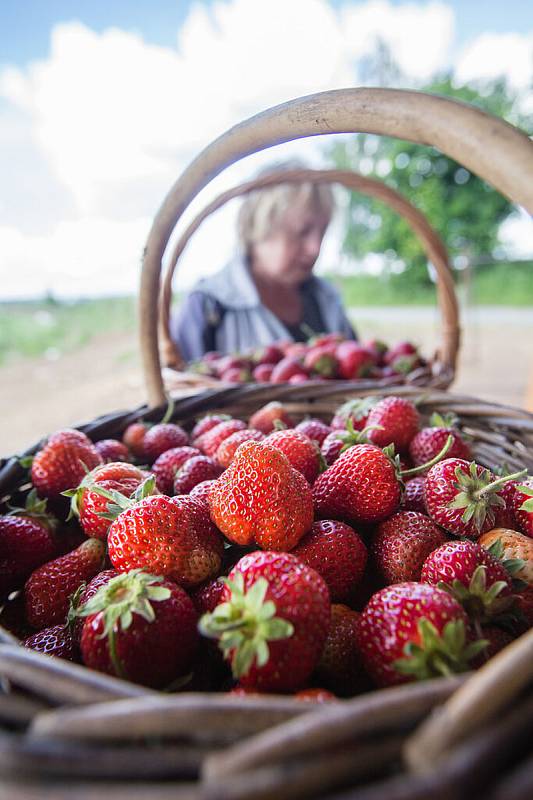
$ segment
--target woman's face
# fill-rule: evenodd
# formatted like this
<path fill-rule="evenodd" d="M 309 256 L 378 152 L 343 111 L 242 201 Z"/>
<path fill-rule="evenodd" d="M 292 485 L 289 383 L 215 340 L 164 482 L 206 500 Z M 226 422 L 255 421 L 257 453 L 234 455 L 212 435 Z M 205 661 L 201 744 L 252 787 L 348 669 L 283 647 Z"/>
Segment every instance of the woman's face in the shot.
<path fill-rule="evenodd" d="M 329 216 L 313 206 L 295 206 L 288 209 L 267 238 L 253 245 L 251 255 L 253 270 L 256 275 L 270 281 L 292 287 L 302 285 L 310 276 L 321 249 L 322 240 L 329 223 Z"/>

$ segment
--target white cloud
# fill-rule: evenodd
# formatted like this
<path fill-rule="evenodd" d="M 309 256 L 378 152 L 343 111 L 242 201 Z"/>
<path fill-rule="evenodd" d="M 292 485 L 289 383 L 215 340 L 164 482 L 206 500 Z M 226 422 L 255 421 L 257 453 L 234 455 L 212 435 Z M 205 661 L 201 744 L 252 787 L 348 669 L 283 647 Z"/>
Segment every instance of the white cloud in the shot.
<path fill-rule="evenodd" d="M 533 31 L 526 33 L 510 33 L 500 34 L 486 33 L 477 37 L 468 44 L 458 58 L 455 69 L 455 74 L 458 80 L 466 82 L 479 79 L 489 79 L 501 76 L 506 76 L 511 86 L 517 90 L 531 89 L 533 74 Z"/>
<path fill-rule="evenodd" d="M 334 87 L 356 85 L 358 62 L 372 51 L 378 37 L 389 45 L 401 68 L 415 80 L 422 81 L 448 62 L 454 31 L 454 11 L 444 2 L 394 4 L 385 0 L 375 0 L 336 7 L 324 0 L 220 0 L 208 7 L 197 1 L 177 35 L 175 48 L 148 45 L 139 35 L 113 28 L 97 33 L 78 22 L 56 24 L 51 35 L 50 56 L 21 68 L 7 67 L 0 71 L 0 172 L 4 175 L 0 203 L 4 228 L 0 228 L 0 295 L 16 295 L 19 289 L 53 288 L 59 292 L 90 292 L 94 287 L 129 290 L 137 287 L 139 257 L 151 219 L 177 176 L 202 147 L 241 119 L 289 98 Z M 206 224 L 187 249 L 181 266 L 183 280 L 221 265 L 232 247 L 235 212 L 227 208 Z M 191 208 L 189 215 L 217 191 L 245 178 L 264 162 L 298 154 L 319 165 L 324 141 L 310 140 L 287 144 L 239 162 L 210 184 Z M 483 62 L 487 45 L 482 37 L 464 52 L 459 66 L 467 72 Z M 519 37 L 505 46 L 518 55 L 506 64 L 510 70 L 526 74 L 525 37 Z M 499 58 L 491 60 L 506 65 L 504 45 Z"/>

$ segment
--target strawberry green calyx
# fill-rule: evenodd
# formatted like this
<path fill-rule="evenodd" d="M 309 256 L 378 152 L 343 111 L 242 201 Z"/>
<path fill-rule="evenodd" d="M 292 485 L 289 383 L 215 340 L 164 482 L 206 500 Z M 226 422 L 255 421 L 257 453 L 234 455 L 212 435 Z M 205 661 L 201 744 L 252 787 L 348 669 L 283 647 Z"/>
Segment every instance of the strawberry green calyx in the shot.
<path fill-rule="evenodd" d="M 487 550 L 494 558 L 498 559 L 509 574 L 512 579 L 513 587 L 516 592 L 526 588 L 528 584 L 524 581 L 520 580 L 517 576 L 524 568 L 526 565 L 526 560 L 517 558 L 511 559 L 504 559 L 504 549 L 502 539 L 500 538 L 494 541 Z"/>
<path fill-rule="evenodd" d="M 483 639 L 467 644 L 465 627 L 462 620 L 454 620 L 446 623 L 441 635 L 428 619 L 421 619 L 418 623 L 418 629 L 420 640 L 420 645 L 409 641 L 404 648 L 404 658 L 394 661 L 394 667 L 399 673 L 420 680 L 441 676 L 448 676 L 470 670 L 469 662 L 487 647 L 488 641 Z"/>
<path fill-rule="evenodd" d="M 139 569 L 135 569 L 111 579 L 104 585 L 80 608 L 73 612 L 77 617 L 87 617 L 94 614 L 102 613 L 104 626 L 101 638 L 108 638 L 110 656 L 117 675 L 123 678 L 127 677 L 116 650 L 116 634 L 128 630 L 133 620 L 133 614 L 137 614 L 151 624 L 156 618 L 152 603 L 169 599 L 171 595 L 171 589 L 158 585 L 164 578 L 146 573 Z"/>
<path fill-rule="evenodd" d="M 443 459 L 450 449 L 453 444 L 453 437 L 450 435 L 439 453 L 426 463 L 407 470 L 401 470 L 400 456 L 395 453 L 395 449 L 393 444 L 385 446 L 382 451 L 387 455 L 395 468 L 399 480 L 402 480 L 406 477 L 410 478 L 421 472 L 426 471 Z"/>
<path fill-rule="evenodd" d="M 92 476 L 87 474 L 77 489 L 67 490 L 61 494 L 71 498 L 71 505 L 68 519 L 80 516 L 79 506 L 82 500 L 84 491 L 89 490 L 110 501 L 107 507 L 107 512 L 99 512 L 97 516 L 114 521 L 120 513 L 136 505 L 147 497 L 157 493 L 155 476 L 151 475 L 138 486 L 130 499 L 120 492 L 113 490 L 108 490 L 93 480 Z"/>
<path fill-rule="evenodd" d="M 532 499 L 524 501 L 519 510 L 529 512 L 533 512 L 533 488 L 529 486 L 520 485 L 515 488 L 521 492 Z M 524 477 L 523 472 L 519 477 Z M 506 479 L 509 480 L 509 478 Z"/>
<path fill-rule="evenodd" d="M 47 511 L 47 500 L 39 498 L 35 489 L 32 489 L 27 495 L 24 507 L 15 507 L 9 506 L 9 510 L 6 516 L 21 516 L 36 519 L 50 528 L 55 528 L 57 525 L 57 519 Z"/>
<path fill-rule="evenodd" d="M 373 425 L 365 427 L 363 430 L 355 430 L 352 419 L 348 418 L 345 431 L 336 431 L 335 433 L 337 438 L 343 442 L 343 446 L 340 451 L 341 454 L 351 447 L 358 444 L 365 444 L 369 442 L 368 435 L 369 431 L 374 430 L 383 430 L 383 426 L 379 425 Z"/>
<path fill-rule="evenodd" d="M 337 415 L 341 417 L 354 419 L 357 421 L 361 420 L 367 417 L 372 408 L 379 402 L 379 398 L 370 396 L 349 400 L 342 404 L 337 411 Z"/>
<path fill-rule="evenodd" d="M 439 582 L 437 587 L 448 592 L 462 605 L 471 620 L 476 620 L 484 623 L 510 610 L 514 604 L 514 595 L 500 596 L 501 592 L 509 585 L 504 581 L 496 581 L 487 590 L 486 581 L 487 567 L 480 564 L 475 570 L 468 586 L 456 579 L 450 584 Z"/>
<path fill-rule="evenodd" d="M 395 372 L 404 375 L 408 375 L 419 362 L 419 357 L 416 353 L 411 355 L 405 355 L 399 356 L 393 361 L 391 365 Z"/>
<path fill-rule="evenodd" d="M 432 412 L 429 422 L 429 427 L 437 427 L 449 429 L 457 428 L 459 423 L 459 418 L 452 412 L 441 414 L 438 412 Z"/>
<path fill-rule="evenodd" d="M 449 505 L 449 509 L 465 509 L 461 519 L 465 523 L 472 521 L 480 532 L 488 514 L 494 516 L 494 507 L 505 507 L 505 500 L 496 493 L 508 480 L 521 479 L 528 471 L 523 470 L 512 475 L 492 480 L 492 473 L 487 469 L 483 469 L 480 475 L 478 475 L 476 462 L 471 462 L 469 472 L 464 471 L 459 465 L 455 470 L 456 482 L 454 486 L 458 492 L 455 498 Z"/>
<path fill-rule="evenodd" d="M 269 651 L 268 642 L 289 638 L 294 632 L 294 626 L 289 622 L 276 616 L 276 607 L 273 601 L 264 601 L 268 588 L 268 581 L 264 578 L 260 578 L 246 591 L 244 585 L 244 577 L 239 572 L 233 581 L 226 579 L 224 581 L 231 592 L 231 599 L 219 605 L 213 612 L 203 615 L 199 624 L 199 630 L 204 636 L 219 639 L 219 646 L 225 657 L 231 657 L 233 675 L 237 679 L 247 674 L 255 660 L 257 667 L 263 667 L 269 660 Z"/>

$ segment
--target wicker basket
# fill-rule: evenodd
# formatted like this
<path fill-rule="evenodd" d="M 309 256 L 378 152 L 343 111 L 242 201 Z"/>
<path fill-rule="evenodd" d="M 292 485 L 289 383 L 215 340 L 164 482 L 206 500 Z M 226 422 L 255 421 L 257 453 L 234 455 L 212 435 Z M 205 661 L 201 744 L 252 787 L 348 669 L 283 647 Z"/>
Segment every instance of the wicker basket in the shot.
<path fill-rule="evenodd" d="M 392 381 L 380 380 L 373 381 L 377 387 L 402 382 L 439 388 L 447 388 L 453 381 L 460 338 L 458 308 L 453 279 L 446 249 L 442 240 L 422 213 L 399 193 L 381 182 L 346 170 L 290 169 L 267 174 L 234 187 L 219 195 L 200 212 L 187 227 L 173 247 L 163 280 L 160 302 L 160 343 L 162 360 L 165 367 L 173 369 L 164 373 L 167 389 L 174 390 L 182 387 L 202 385 L 206 388 L 216 386 L 219 381 L 190 374 L 185 377 L 183 371 L 186 366 L 178 347 L 170 332 L 170 315 L 172 296 L 172 282 L 177 264 L 190 239 L 207 217 L 234 198 L 283 183 L 335 183 L 357 192 L 379 199 L 402 216 L 419 239 L 428 259 L 435 266 L 437 297 L 441 318 L 441 341 L 438 350 L 428 365 L 414 370 L 405 376 L 399 376 Z"/>
<path fill-rule="evenodd" d="M 286 697 L 239 697 L 193 693 L 163 694 L 20 648 L 10 633 L 0 630 L 0 674 L 3 683 L 0 698 L 0 772 L 4 797 L 91 800 L 104 794 L 110 799 L 223 798 L 230 800 L 313 797 L 405 800 L 414 798 L 516 800 L 533 796 L 533 767 L 530 732 L 533 715 L 533 631 L 521 637 L 473 675 L 430 681 L 371 693 L 318 708 Z M 514 128 L 461 104 L 415 93 L 380 90 L 345 90 L 295 101 L 236 127 L 204 152 L 181 178 L 160 211 L 148 242 L 141 291 L 141 331 L 149 404 L 132 412 L 109 415 L 81 427 L 94 441 L 120 435 L 128 424 L 141 418 L 159 422 L 166 409 L 157 342 L 157 308 L 161 257 L 177 218 L 205 181 L 238 156 L 287 138 L 332 130 L 365 130 L 390 133 L 434 144 L 493 182 L 508 195 L 533 209 L 533 145 Z M 436 409 L 455 412 L 479 462 L 533 468 L 533 416 L 524 411 L 429 389 L 404 386 L 372 388 L 373 395 L 398 394 L 416 399 L 424 418 Z M 296 417 L 329 415 L 346 398 L 369 393 L 364 382 L 234 387 L 181 399 L 175 406 L 172 418 L 189 427 L 197 416 L 219 408 L 244 417 L 268 400 L 281 399 Z M 0 502 L 19 502 L 28 490 L 27 474 L 14 457 L 0 468 Z M 40 442 L 25 453 L 36 453 Z"/>

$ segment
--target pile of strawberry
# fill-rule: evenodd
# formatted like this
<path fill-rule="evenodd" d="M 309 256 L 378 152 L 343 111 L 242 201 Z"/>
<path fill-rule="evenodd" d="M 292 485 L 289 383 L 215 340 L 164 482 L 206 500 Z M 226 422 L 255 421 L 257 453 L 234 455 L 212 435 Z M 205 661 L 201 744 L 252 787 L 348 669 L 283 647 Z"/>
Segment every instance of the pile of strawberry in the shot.
<path fill-rule="evenodd" d="M 324 334 L 311 338 L 307 343 L 278 342 L 252 352 L 223 355 L 217 352 L 206 353 L 202 359 L 189 365 L 189 370 L 229 383 L 301 383 L 311 380 L 352 380 L 360 378 L 372 378 L 377 379 L 403 376 L 427 365 L 415 346 L 406 340 L 389 348 L 387 344 L 376 339 L 362 343 L 345 339 L 341 334 Z"/>
<path fill-rule="evenodd" d="M 14 632 L 27 648 L 83 663 L 90 668 L 155 688 L 247 692 L 287 692 L 315 700 L 356 694 L 367 689 L 475 669 L 533 624 L 533 481 L 523 473 L 499 476 L 476 462 L 455 421 L 435 416 L 425 427 L 415 403 L 393 396 L 349 401 L 328 422 L 310 417 L 296 424 L 282 404 L 271 402 L 246 421 L 216 414 L 199 419 L 190 433 L 175 423 L 136 423 L 126 428 L 122 440 L 91 441 L 78 430 L 57 431 L 33 459 L 30 470 L 32 486 L 24 506 L 0 516 L 0 624 Z"/>

